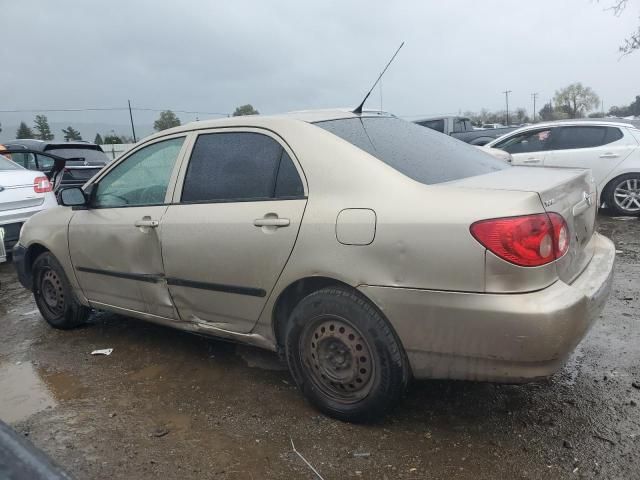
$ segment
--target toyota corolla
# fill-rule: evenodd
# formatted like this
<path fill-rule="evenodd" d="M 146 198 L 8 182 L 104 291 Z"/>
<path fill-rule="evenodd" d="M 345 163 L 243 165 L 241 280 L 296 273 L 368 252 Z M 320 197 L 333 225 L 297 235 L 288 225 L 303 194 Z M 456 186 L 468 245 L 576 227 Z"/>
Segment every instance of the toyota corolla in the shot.
<path fill-rule="evenodd" d="M 559 369 L 599 315 L 610 291 L 615 252 L 612 242 L 595 232 L 597 194 L 591 172 L 582 170 L 513 167 L 469 145 L 387 114 L 332 110 L 301 112 L 278 116 L 248 116 L 188 124 L 152 135 L 82 186 L 61 192 L 61 206 L 32 217 L 25 225 L 14 255 L 22 284 L 33 292 L 41 314 L 53 327 L 67 329 L 83 323 L 94 308 L 282 352 L 301 392 L 323 412 L 344 420 L 362 420 L 379 416 L 397 402 L 411 378 L 440 378 L 520 383 L 549 376 Z"/>

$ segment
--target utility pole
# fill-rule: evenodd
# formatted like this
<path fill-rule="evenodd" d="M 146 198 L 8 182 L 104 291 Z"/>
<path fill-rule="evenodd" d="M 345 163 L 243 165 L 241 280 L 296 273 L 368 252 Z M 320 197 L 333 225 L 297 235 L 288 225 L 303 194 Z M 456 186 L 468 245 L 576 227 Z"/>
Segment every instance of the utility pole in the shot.
<path fill-rule="evenodd" d="M 602 98 L 601 101 L 601 110 L 603 119 L 605 117 L 604 104 L 604 102 Z"/>
<path fill-rule="evenodd" d="M 507 90 L 503 92 L 505 94 L 506 104 L 506 126 L 509 126 L 509 101 L 508 99 L 509 93 L 513 92 L 511 90 Z"/>
<path fill-rule="evenodd" d="M 538 93 L 532 93 L 531 96 L 533 100 L 533 118 L 532 122 L 535 123 L 536 115 L 536 100 L 538 96 Z"/>
<path fill-rule="evenodd" d="M 134 125 L 132 114 L 132 112 L 130 100 L 128 100 L 128 106 L 130 117 L 132 131 L 134 143 L 137 143 L 136 135 Z"/>

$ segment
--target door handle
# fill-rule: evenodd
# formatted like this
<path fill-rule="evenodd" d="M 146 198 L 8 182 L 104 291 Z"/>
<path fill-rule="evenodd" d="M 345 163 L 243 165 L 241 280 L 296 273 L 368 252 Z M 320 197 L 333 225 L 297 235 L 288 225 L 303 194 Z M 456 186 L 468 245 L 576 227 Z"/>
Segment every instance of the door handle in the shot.
<path fill-rule="evenodd" d="M 157 228 L 159 225 L 159 221 L 155 220 L 151 220 L 150 218 L 145 217 L 145 218 L 138 220 L 137 219 L 134 223 L 134 227 L 138 227 Z"/>
<path fill-rule="evenodd" d="M 531 157 L 526 159 L 522 162 L 531 164 L 534 163 L 540 163 L 541 160 L 539 158 Z"/>
<path fill-rule="evenodd" d="M 612 153 L 606 153 L 601 155 L 600 154 L 600 158 L 618 158 L 619 156 L 618 154 Z"/>
<path fill-rule="evenodd" d="M 271 217 L 263 218 L 254 220 L 254 226 L 261 227 L 277 227 L 275 228 L 290 226 L 290 220 L 285 218 Z"/>

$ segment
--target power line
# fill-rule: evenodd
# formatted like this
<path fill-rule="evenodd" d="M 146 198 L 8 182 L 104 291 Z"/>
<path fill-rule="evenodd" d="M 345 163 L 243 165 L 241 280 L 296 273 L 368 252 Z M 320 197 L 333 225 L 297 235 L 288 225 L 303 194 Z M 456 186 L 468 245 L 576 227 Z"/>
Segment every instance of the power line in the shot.
<path fill-rule="evenodd" d="M 46 109 L 14 109 L 0 110 L 0 113 L 44 113 L 67 112 L 78 112 L 101 111 L 128 111 L 129 107 L 89 107 L 85 108 L 68 108 Z M 231 115 L 228 113 L 178 110 L 167 108 L 163 109 L 151 108 L 131 107 L 131 111 L 141 111 L 160 112 L 170 110 L 175 113 L 192 114 L 198 114 L 222 116 L 226 116 Z"/>

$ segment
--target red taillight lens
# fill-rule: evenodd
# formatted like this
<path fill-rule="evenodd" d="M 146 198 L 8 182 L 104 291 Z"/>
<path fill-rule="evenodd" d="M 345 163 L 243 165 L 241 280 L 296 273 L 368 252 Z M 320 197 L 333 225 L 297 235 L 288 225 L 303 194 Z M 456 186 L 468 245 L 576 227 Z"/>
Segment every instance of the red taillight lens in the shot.
<path fill-rule="evenodd" d="M 569 238 L 567 224 L 561 215 L 554 213 L 549 213 L 484 220 L 476 222 L 470 226 L 471 234 L 485 247 L 499 257 L 507 261 L 520 266 L 540 266 L 562 257 L 567 251 L 569 247 Z"/>
<path fill-rule="evenodd" d="M 52 191 L 52 186 L 49 180 L 46 176 L 43 176 L 35 178 L 34 183 L 34 189 L 35 193 L 46 193 Z"/>

